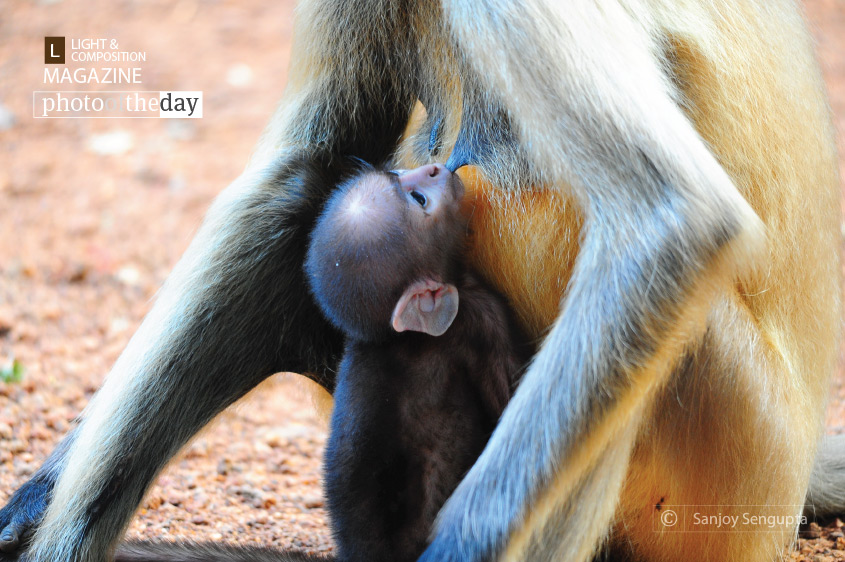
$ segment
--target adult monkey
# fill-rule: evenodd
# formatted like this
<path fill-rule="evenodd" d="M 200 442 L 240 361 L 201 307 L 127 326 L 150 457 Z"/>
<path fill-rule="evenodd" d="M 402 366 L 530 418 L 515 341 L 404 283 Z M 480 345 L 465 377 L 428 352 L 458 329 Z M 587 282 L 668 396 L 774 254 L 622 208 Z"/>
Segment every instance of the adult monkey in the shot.
<path fill-rule="evenodd" d="M 300 6 L 293 66 L 286 97 L 252 165 L 216 202 L 198 235 L 76 430 L 0 513 L 0 548 L 15 552 L 44 512 L 25 557 L 38 561 L 104 560 L 158 469 L 209 419 L 273 371 L 298 370 L 331 388 L 331 369 L 339 354 L 339 336 L 325 324 L 305 294 L 301 265 L 308 231 L 327 193 L 302 190 L 309 167 L 290 167 L 304 155 L 339 178 L 344 155 L 378 163 L 391 157 L 418 98 L 429 111 L 398 151 L 407 164 L 450 155 L 451 166 L 472 161 L 486 180 L 475 218 L 474 265 L 510 298 L 529 332 L 547 337 L 484 453 L 443 510 L 426 560 L 587 560 L 612 526 L 613 545 L 636 558 L 665 561 L 683 552 L 688 559 L 769 560 L 794 536 L 793 524 L 727 534 L 654 532 L 654 513 L 662 504 L 720 505 L 729 516 L 743 511 L 742 505 L 801 504 L 804 500 L 838 338 L 837 177 L 829 116 L 804 23 L 791 0 L 586 0 L 462 1 L 312 0 Z M 828 441 L 811 493 L 827 511 L 842 508 L 842 443 Z"/>

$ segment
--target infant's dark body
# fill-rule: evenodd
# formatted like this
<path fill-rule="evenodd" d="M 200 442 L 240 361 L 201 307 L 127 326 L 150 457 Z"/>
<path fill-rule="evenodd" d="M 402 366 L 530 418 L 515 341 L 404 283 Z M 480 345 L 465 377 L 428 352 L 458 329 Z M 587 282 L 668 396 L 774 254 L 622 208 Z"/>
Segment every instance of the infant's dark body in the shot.
<path fill-rule="evenodd" d="M 395 561 L 414 560 L 423 552 L 436 514 L 484 448 L 513 390 L 530 353 L 502 297 L 479 282 L 472 274 L 463 274 L 458 289 L 460 304 L 457 316 L 447 332 L 438 337 L 416 332 L 396 333 L 385 342 L 371 343 L 349 340 L 340 368 L 325 462 L 327 497 L 342 561 Z"/>

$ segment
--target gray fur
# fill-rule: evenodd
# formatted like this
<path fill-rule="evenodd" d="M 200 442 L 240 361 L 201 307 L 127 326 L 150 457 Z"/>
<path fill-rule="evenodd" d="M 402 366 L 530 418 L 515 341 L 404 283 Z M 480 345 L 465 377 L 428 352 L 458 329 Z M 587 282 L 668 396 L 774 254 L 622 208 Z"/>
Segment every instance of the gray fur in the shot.
<path fill-rule="evenodd" d="M 397 27 L 389 19 L 403 14 L 375 1 L 371 9 L 340 3 L 312 15 L 318 24 L 336 30 L 329 39 L 321 36 L 313 54 L 327 68 L 354 52 L 349 68 L 314 76 L 301 100 L 310 105 L 294 113 L 274 140 L 286 148 L 258 156 L 247 171 L 217 199 L 198 235 L 163 288 L 154 307 L 89 406 L 53 491 L 53 498 L 27 552 L 30 561 L 105 561 L 154 477 L 177 451 L 219 412 L 275 371 L 305 372 L 331 390 L 341 341 L 308 297 L 302 269 L 309 230 L 328 192 L 301 193 L 301 172 L 337 170 L 341 153 L 380 163 L 388 157 L 408 119 L 413 100 L 399 73 L 379 73 L 367 68 L 386 60 L 407 60 L 407 52 L 390 54 L 391 45 L 403 49 L 393 38 L 373 41 L 371 13 L 384 14 L 379 24 L 387 32 Z M 385 91 L 396 102 L 385 106 Z M 331 187 L 338 175 L 320 184 Z"/>
<path fill-rule="evenodd" d="M 820 519 L 843 514 L 843 506 L 845 506 L 845 434 L 832 436 L 826 436 L 821 440 L 811 475 L 805 505 L 804 513 L 807 517 Z"/>
<path fill-rule="evenodd" d="M 240 546 L 209 543 L 192 543 L 188 542 L 178 543 L 143 541 L 130 541 L 119 546 L 113 562 L 333 562 L 335 558 L 289 551 L 285 552 L 268 548 L 249 546 Z"/>

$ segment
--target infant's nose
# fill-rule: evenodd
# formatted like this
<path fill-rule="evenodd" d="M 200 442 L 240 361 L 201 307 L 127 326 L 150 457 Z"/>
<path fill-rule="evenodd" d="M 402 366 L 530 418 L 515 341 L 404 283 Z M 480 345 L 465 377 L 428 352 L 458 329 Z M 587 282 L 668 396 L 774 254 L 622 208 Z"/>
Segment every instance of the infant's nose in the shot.
<path fill-rule="evenodd" d="M 419 188 L 434 187 L 445 188 L 448 184 L 452 173 L 441 164 L 430 164 L 400 173 L 399 178 L 400 183 L 405 191 L 412 191 Z"/>

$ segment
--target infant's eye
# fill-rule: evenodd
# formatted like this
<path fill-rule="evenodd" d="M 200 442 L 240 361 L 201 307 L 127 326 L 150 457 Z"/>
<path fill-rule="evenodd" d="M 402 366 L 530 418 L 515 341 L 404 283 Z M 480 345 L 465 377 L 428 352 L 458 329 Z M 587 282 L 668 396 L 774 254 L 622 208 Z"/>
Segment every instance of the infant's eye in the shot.
<path fill-rule="evenodd" d="M 416 191 L 412 191 L 411 190 L 410 195 L 421 207 L 425 207 L 427 202 L 427 201 L 426 197 L 422 194 Z"/>

